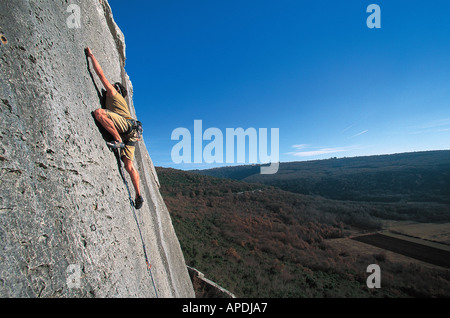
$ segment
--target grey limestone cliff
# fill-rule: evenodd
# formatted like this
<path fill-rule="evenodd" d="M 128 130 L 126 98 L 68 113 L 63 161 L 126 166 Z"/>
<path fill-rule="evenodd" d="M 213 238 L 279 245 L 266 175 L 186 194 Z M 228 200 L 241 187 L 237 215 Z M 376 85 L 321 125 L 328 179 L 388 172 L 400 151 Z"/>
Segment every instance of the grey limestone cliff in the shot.
<path fill-rule="evenodd" d="M 129 203 L 127 191 L 119 174 L 116 158 L 107 148 L 104 138 L 91 113 L 101 105 L 101 84 L 88 64 L 83 49 L 88 46 L 92 49 L 110 81 L 121 81 L 127 85 L 130 95 L 128 102 L 134 115 L 131 83 L 125 71 L 125 43 L 123 35 L 114 22 L 109 4 L 104 0 L 67 1 L 63 0 L 1 0 L 0 5 L 0 31 L 3 35 L 0 48 L 0 297 L 194 297 L 194 292 L 179 244 L 168 211 L 160 194 L 157 176 L 143 140 L 137 145 L 135 164 L 140 173 L 145 202 L 137 216 L 152 268 L 155 288 L 146 267 L 143 249 L 137 226 Z M 79 13 L 79 24 L 69 23 L 72 13 Z M 71 11 L 69 7 L 73 2 L 80 12 Z"/>

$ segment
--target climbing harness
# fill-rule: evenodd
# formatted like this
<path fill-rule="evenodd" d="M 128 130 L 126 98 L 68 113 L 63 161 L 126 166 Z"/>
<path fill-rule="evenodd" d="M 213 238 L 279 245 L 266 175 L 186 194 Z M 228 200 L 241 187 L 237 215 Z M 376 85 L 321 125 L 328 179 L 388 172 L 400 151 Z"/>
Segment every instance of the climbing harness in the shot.
<path fill-rule="evenodd" d="M 127 180 L 126 180 L 122 165 L 121 163 L 119 149 L 115 148 L 110 148 L 115 154 L 117 161 L 119 169 L 119 172 L 126 187 L 128 192 L 129 200 L 131 208 L 138 230 L 142 244 L 143 248 L 144 255 L 147 267 L 147 270 L 150 276 L 154 289 L 156 297 L 157 298 L 159 298 L 158 295 L 151 269 L 151 265 L 148 258 L 146 248 L 142 234 L 137 217 L 135 207 L 128 184 Z"/>
<path fill-rule="evenodd" d="M 138 140 L 141 140 L 143 132 L 143 127 L 141 122 L 137 120 L 131 119 L 127 119 L 129 126 L 128 131 L 125 132 L 124 135 L 127 135 L 134 131 L 136 131 Z"/>
<path fill-rule="evenodd" d="M 127 119 L 129 126 L 128 130 L 122 134 L 125 136 L 133 137 L 136 140 L 134 141 L 129 140 L 125 141 L 125 144 L 130 146 L 134 146 L 136 145 L 138 141 L 142 140 L 143 131 L 143 127 L 141 122 L 137 120 L 131 119 Z"/>

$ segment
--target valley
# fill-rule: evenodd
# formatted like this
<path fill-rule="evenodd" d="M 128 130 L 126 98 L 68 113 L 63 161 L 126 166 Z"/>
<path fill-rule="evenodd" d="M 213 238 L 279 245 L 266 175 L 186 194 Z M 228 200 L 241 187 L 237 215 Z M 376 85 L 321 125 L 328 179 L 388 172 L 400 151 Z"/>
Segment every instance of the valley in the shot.
<path fill-rule="evenodd" d="M 161 192 L 169 209 L 187 264 L 200 270 L 209 278 L 239 297 L 303 297 L 307 298 L 348 297 L 450 297 L 450 273 L 448 262 L 450 234 L 450 206 L 441 194 L 446 192 L 446 172 L 441 171 L 440 177 L 431 177 L 435 170 L 433 165 L 426 169 L 425 161 L 416 160 L 421 163 L 421 176 L 429 175 L 429 188 L 423 187 L 416 188 L 413 196 L 429 199 L 435 197 L 436 201 L 404 200 L 361 200 L 362 196 L 367 198 L 366 186 L 360 186 L 358 194 L 353 200 L 337 198 L 322 191 L 302 193 L 282 189 L 279 182 L 276 186 L 267 181 L 258 183 L 239 180 L 205 175 L 205 171 L 184 171 L 167 168 L 157 168 L 161 186 Z M 378 264 L 382 272 L 382 289 L 369 289 L 366 284 L 367 274 L 366 269 L 369 264 Z M 393 178 L 383 187 L 382 196 L 401 197 L 403 192 L 396 190 L 398 182 Z M 396 176 L 406 188 L 411 187 L 408 182 L 416 183 L 409 166 L 405 175 L 398 166 Z M 364 176 L 357 177 L 353 174 L 354 179 L 367 184 L 373 183 Z M 377 175 L 373 159 L 369 157 L 367 161 L 372 161 L 371 175 Z M 343 177 L 340 182 L 344 182 L 354 189 L 358 188 Z M 347 169 L 345 162 L 340 161 L 341 173 Z M 433 181 L 441 184 L 442 188 L 430 186 Z M 282 174 L 287 172 L 280 164 Z M 239 167 L 245 170 L 254 167 Z M 331 159 L 328 163 L 336 164 Z M 319 163 L 326 166 L 326 162 Z"/>

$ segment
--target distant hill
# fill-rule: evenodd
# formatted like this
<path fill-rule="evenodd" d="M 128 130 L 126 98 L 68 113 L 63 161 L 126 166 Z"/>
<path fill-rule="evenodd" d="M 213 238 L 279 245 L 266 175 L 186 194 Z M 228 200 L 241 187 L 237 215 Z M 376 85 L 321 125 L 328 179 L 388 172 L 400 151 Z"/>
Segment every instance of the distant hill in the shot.
<path fill-rule="evenodd" d="M 303 194 L 319 195 L 330 199 L 375 202 L 429 202 L 450 203 L 450 150 L 431 151 L 336 159 L 281 163 L 278 173 L 271 175 L 261 175 L 259 166 L 252 165 L 246 166 L 228 167 L 193 171 L 199 174 L 265 184 L 277 187 L 287 191 Z"/>

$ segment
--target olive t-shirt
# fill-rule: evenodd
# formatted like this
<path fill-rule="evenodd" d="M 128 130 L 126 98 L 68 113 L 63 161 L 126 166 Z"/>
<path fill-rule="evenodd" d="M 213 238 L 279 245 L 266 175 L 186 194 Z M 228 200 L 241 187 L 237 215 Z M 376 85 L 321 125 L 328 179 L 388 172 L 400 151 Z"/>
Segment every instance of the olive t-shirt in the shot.
<path fill-rule="evenodd" d="M 107 95 L 106 98 L 106 109 L 115 113 L 125 118 L 126 119 L 132 119 L 128 106 L 125 100 L 121 94 L 120 93 L 116 93 L 113 97 Z"/>

